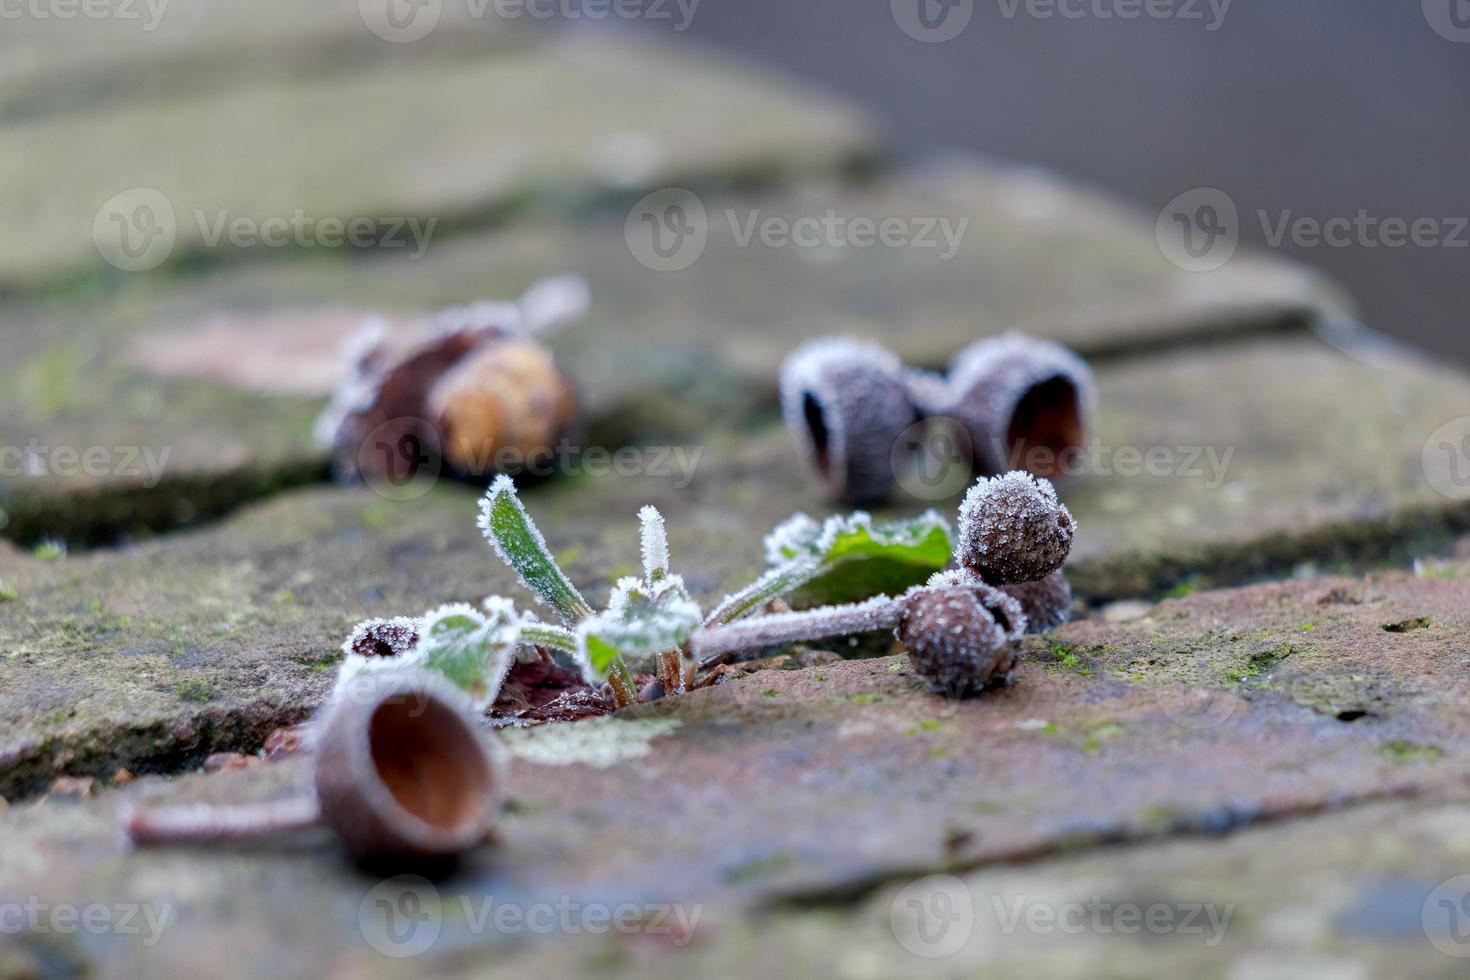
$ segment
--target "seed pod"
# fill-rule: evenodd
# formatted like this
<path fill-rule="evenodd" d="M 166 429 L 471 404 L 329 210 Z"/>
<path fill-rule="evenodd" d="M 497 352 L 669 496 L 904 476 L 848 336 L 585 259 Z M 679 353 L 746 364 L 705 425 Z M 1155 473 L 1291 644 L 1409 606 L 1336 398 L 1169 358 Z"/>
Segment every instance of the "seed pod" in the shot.
<path fill-rule="evenodd" d="M 1027 633 L 1043 633 L 1067 623 L 1071 619 L 1072 594 L 1070 585 L 1061 571 L 1055 571 L 1043 579 L 1004 586 L 1002 590 L 1019 602 L 1027 621 Z"/>
<path fill-rule="evenodd" d="M 1079 451 L 1086 441 L 1087 417 L 1095 400 L 1094 377 L 1084 361 L 1063 346 L 1011 332 L 1002 336 L 981 340 L 964 349 L 952 360 L 948 380 L 950 403 L 947 413 L 959 419 L 969 432 L 982 472 L 992 474 L 1019 467 L 1040 476 L 1055 478 L 1062 474 L 1067 456 Z"/>
<path fill-rule="evenodd" d="M 316 749 L 315 784 L 323 821 L 337 833 L 349 851 L 359 858 L 457 855 L 482 842 L 497 816 L 504 779 L 500 758 L 464 695 L 447 681 L 424 671 L 405 670 L 376 673 L 368 697 L 336 698 L 323 719 Z"/>
<path fill-rule="evenodd" d="M 1041 579 L 1060 568 L 1069 554 L 1077 526 L 1069 511 L 1061 504 L 1051 483 L 1018 470 L 999 477 L 979 479 L 966 495 L 959 512 L 957 557 L 960 565 L 976 573 L 989 584 L 998 586 Z"/>
<path fill-rule="evenodd" d="M 816 467 L 830 498 L 847 503 L 880 502 L 888 497 L 895 479 L 892 460 L 894 449 L 904 431 L 916 421 L 917 413 L 909 398 L 903 366 L 896 355 L 876 343 L 849 338 L 827 338 L 808 342 L 789 355 L 783 365 L 780 382 L 783 417 L 797 444 Z"/>
<path fill-rule="evenodd" d="M 937 691 L 954 696 L 967 696 L 1008 678 L 1017 661 L 1012 631 L 1024 622 L 1009 596 L 989 606 L 984 600 L 986 587 L 975 588 L 962 585 L 939 585 L 915 589 L 903 599 L 902 618 L 895 632 L 916 671 Z M 1013 612 L 1013 620 L 1002 625 L 992 608 Z"/>
<path fill-rule="evenodd" d="M 549 352 L 533 340 L 505 339 L 487 343 L 468 355 L 435 382 L 426 399 L 426 417 L 437 427 L 445 460 L 461 476 L 483 478 L 498 472 L 516 472 L 538 456 L 549 454 L 575 423 L 576 405 L 571 386 L 557 368 Z"/>
<path fill-rule="evenodd" d="M 344 652 L 362 657 L 374 657 L 387 658 L 400 656 L 410 651 L 419 640 L 420 621 L 406 617 L 397 617 L 392 619 L 376 619 L 364 621 L 355 627 L 344 646 Z"/>
<path fill-rule="evenodd" d="M 185 805 L 126 813 L 128 834 L 135 844 L 196 843 L 257 838 L 298 831 L 323 823 L 335 831 L 348 851 L 359 860 L 454 857 L 482 843 L 498 814 L 504 778 L 499 749 L 461 691 L 439 675 L 421 670 L 397 668 L 374 673 L 372 686 L 359 685 L 351 696 L 330 701 L 313 734 L 315 799 L 305 795 L 272 802 L 231 806 Z"/>

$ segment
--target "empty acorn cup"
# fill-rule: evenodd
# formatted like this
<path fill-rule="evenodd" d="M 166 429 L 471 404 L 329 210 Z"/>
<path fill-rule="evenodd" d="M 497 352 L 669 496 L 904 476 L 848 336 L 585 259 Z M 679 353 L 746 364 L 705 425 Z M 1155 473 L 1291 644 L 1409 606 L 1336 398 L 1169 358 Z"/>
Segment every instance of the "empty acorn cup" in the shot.
<path fill-rule="evenodd" d="M 1077 355 L 1061 345 L 1012 332 L 973 343 L 953 358 L 947 381 L 949 401 L 942 412 L 958 419 L 969 433 L 981 472 L 998 473 L 1017 468 L 1051 479 L 1064 474 L 1069 456 L 1080 451 L 1086 442 L 1088 415 L 1096 398 L 1091 370 Z"/>
<path fill-rule="evenodd" d="M 805 343 L 789 355 L 782 366 L 780 384 L 783 417 L 799 447 L 816 468 L 829 497 L 837 501 L 857 504 L 886 500 L 895 481 L 893 454 L 902 434 L 918 419 L 909 395 L 904 368 L 898 357 L 877 343 L 849 338 L 826 338 Z"/>
<path fill-rule="evenodd" d="M 233 806 L 189 805 L 139 810 L 126 821 L 129 834 L 135 844 L 190 843 L 262 837 L 323 824 L 334 831 L 350 854 L 358 860 L 452 857 L 471 850 L 485 840 L 499 813 L 504 777 L 498 747 L 462 692 L 440 676 L 419 669 L 377 671 L 334 698 L 320 719 L 315 741 L 314 796 L 269 803 Z"/>

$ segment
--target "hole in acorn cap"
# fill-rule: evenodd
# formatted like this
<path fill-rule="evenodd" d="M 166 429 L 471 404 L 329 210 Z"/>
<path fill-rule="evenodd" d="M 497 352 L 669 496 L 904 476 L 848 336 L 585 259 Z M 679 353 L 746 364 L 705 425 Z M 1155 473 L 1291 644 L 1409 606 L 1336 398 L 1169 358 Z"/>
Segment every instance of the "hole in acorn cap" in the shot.
<path fill-rule="evenodd" d="M 823 479 L 829 478 L 831 465 L 829 453 L 829 434 L 820 404 L 814 393 L 808 392 L 803 397 L 803 415 L 811 437 L 814 457 Z"/>
<path fill-rule="evenodd" d="M 461 715 L 437 700 L 395 699 L 378 705 L 369 724 L 370 756 L 377 775 L 397 803 L 407 812 L 438 829 L 450 832 L 483 822 L 492 795 L 493 777 L 476 733 L 468 730 Z"/>
<path fill-rule="evenodd" d="M 1012 459 L 1036 475 L 1051 478 L 1061 474 L 1063 457 L 1069 451 L 1080 449 L 1085 439 L 1080 392 L 1071 379 L 1061 375 L 1056 375 L 1030 387 L 1016 403 L 1007 431 L 1007 441 Z"/>

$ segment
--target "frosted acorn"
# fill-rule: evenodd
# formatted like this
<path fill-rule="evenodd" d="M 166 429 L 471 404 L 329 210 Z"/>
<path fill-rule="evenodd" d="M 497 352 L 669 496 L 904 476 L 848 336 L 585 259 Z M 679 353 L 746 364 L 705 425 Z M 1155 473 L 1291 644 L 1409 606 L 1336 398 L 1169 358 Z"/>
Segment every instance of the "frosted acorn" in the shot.
<path fill-rule="evenodd" d="M 383 670 L 333 699 L 321 717 L 314 744 L 314 796 L 271 803 L 234 806 L 181 806 L 139 811 L 129 816 L 128 834 L 138 844 L 196 842 L 250 838 L 302 829 L 321 823 L 333 829 L 351 855 L 361 860 L 415 857 L 447 857 L 461 854 L 483 842 L 498 816 L 505 775 L 497 747 L 462 692 L 443 677 L 420 669 Z"/>
<path fill-rule="evenodd" d="M 989 584 L 1000 586 L 1042 579 L 1059 569 L 1068 557 L 1076 532 L 1076 522 L 1065 506 L 1060 503 L 1051 482 L 1015 471 L 992 478 L 981 478 L 969 490 L 960 508 L 956 557 L 961 567 L 971 570 Z"/>
<path fill-rule="evenodd" d="M 946 404 L 933 406 L 932 413 L 953 416 L 966 428 L 983 473 L 1000 473 L 1016 466 L 1047 478 L 1061 475 L 1069 457 L 1085 445 L 1088 415 L 1095 400 L 1095 386 L 1090 369 L 1077 355 L 1060 345 L 1013 332 L 974 343 L 953 357 L 948 375 Z"/>
<path fill-rule="evenodd" d="M 851 338 L 825 338 L 804 343 L 787 357 L 781 369 L 780 388 L 783 417 L 797 444 L 817 470 L 829 498 L 850 503 L 877 502 L 887 498 L 894 482 L 893 452 L 901 436 L 917 419 L 917 412 L 910 399 L 905 369 L 897 356 L 877 343 Z"/>

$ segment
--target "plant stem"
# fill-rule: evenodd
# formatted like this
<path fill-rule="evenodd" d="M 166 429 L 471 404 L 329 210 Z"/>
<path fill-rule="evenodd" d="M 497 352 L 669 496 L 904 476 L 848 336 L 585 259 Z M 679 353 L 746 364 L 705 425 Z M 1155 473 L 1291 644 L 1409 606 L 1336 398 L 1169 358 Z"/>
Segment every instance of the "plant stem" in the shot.
<path fill-rule="evenodd" d="M 249 838 L 304 829 L 316 825 L 320 818 L 318 803 L 311 796 L 264 803 L 221 806 L 203 804 L 185 805 L 137 810 L 127 821 L 128 834 L 134 843 L 140 845 L 163 843 L 198 843 Z"/>
<path fill-rule="evenodd" d="M 721 662 L 729 655 L 743 651 L 757 650 L 803 640 L 811 640 L 873 631 L 897 626 L 901 613 L 901 602 L 888 596 L 879 596 L 861 603 L 817 608 L 813 610 L 748 618 L 738 622 L 716 627 L 705 627 L 693 633 L 689 647 L 703 669 Z"/>
<path fill-rule="evenodd" d="M 637 694 L 634 682 L 632 677 L 623 661 L 619 657 L 609 671 L 607 679 L 618 708 L 624 708 L 637 703 Z"/>
<path fill-rule="evenodd" d="M 520 626 L 520 640 L 523 644 L 552 648 L 574 654 L 577 650 L 576 637 L 570 630 L 553 624 L 543 623 L 531 623 Z"/>
<path fill-rule="evenodd" d="M 740 618 L 774 598 L 786 594 L 817 577 L 826 570 L 822 562 L 809 558 L 799 558 L 771 569 L 746 587 L 728 596 L 705 618 L 704 625 L 708 627 L 719 626 Z"/>

